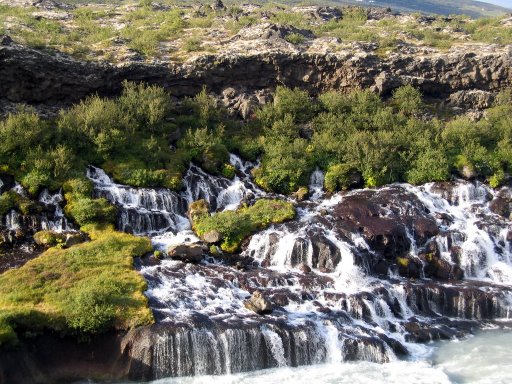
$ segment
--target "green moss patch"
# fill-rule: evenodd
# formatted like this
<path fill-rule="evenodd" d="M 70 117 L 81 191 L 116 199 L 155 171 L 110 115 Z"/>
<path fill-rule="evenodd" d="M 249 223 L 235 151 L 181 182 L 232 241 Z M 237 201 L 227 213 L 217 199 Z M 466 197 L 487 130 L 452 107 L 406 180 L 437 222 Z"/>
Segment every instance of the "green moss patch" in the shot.
<path fill-rule="evenodd" d="M 133 257 L 142 255 L 152 250 L 149 239 L 118 232 L 111 229 L 103 230 L 90 230 L 91 242 L 80 244 L 68 249 L 52 248 L 19 269 L 7 271 L 0 278 L 0 344 L 16 341 L 18 333 L 28 329 L 32 331 L 50 329 L 67 333 L 94 334 L 111 328 L 126 329 L 152 323 L 153 317 L 143 293 L 147 286 L 142 276 L 133 269 Z"/>
<path fill-rule="evenodd" d="M 295 214 L 295 210 L 292 203 L 278 200 L 267 200 L 263 199 L 257 201 L 253 206 L 241 208 L 235 211 L 225 211 L 209 216 L 208 215 L 198 216 L 193 226 L 195 231 L 200 237 L 212 231 L 216 231 L 220 233 L 222 239 L 221 248 L 223 251 L 231 253 L 237 251 L 240 247 L 242 241 L 250 235 L 269 226 L 274 223 L 280 223 L 294 218 Z"/>

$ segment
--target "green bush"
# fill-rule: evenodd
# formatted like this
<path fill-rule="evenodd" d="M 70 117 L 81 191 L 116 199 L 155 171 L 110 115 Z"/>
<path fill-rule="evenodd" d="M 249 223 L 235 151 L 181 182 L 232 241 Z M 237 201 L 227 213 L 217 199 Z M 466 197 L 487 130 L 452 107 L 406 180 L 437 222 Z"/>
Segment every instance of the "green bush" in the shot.
<path fill-rule="evenodd" d="M 353 181 L 353 176 L 356 171 L 351 165 L 347 164 L 336 164 L 331 166 L 330 166 L 325 174 L 324 185 L 327 192 L 333 193 L 342 190 L 348 189 Z"/>
<path fill-rule="evenodd" d="M 301 44 L 305 42 L 305 38 L 303 35 L 296 33 L 291 33 L 293 34 L 288 34 L 285 38 L 285 40 L 291 43 L 296 45 Z"/>
<path fill-rule="evenodd" d="M 95 199 L 84 197 L 71 199 L 65 207 L 65 213 L 81 226 L 88 224 L 101 223 L 99 224 L 113 223 L 115 222 L 118 209 L 105 199 L 103 198 Z"/>

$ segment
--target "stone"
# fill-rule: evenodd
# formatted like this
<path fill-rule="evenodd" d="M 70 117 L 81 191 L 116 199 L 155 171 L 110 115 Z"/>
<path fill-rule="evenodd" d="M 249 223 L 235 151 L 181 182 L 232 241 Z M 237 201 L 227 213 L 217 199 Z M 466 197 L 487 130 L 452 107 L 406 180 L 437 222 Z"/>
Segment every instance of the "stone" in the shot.
<path fill-rule="evenodd" d="M 67 248 L 71 247 L 75 245 L 83 243 L 89 240 L 88 237 L 85 233 L 81 232 L 79 232 L 75 233 L 67 234 L 66 237 L 64 245 Z"/>
<path fill-rule="evenodd" d="M 170 258 L 180 260 L 184 262 L 197 263 L 201 262 L 203 258 L 203 254 L 205 253 L 205 248 L 200 244 L 185 244 L 175 245 L 168 248 L 167 253 Z"/>
<path fill-rule="evenodd" d="M 213 243 L 217 243 L 222 240 L 223 237 L 222 236 L 217 230 L 211 230 L 203 235 L 202 239 L 207 243 L 211 244 Z"/>
<path fill-rule="evenodd" d="M 311 272 L 311 268 L 306 264 L 304 263 L 302 263 L 298 265 L 297 268 L 298 269 L 303 273 L 306 274 Z"/>
<path fill-rule="evenodd" d="M 252 296 L 248 299 L 244 301 L 244 306 L 248 309 L 260 315 L 269 314 L 273 311 L 272 305 L 269 300 L 264 297 L 261 291 L 257 290 L 253 292 Z"/>

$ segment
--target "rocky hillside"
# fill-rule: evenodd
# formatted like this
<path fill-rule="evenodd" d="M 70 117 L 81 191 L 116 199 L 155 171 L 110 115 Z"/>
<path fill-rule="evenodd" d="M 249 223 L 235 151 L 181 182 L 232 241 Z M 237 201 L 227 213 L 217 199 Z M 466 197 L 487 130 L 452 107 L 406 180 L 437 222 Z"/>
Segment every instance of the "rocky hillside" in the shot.
<path fill-rule="evenodd" d="M 511 19 L 494 19 L 483 23 L 470 20 L 402 15 L 381 9 L 362 10 L 357 8 L 303 7 L 287 10 L 249 6 L 227 8 L 220 2 L 217 7 L 173 8 L 155 3 L 149 6 L 125 6 L 117 10 L 92 6 L 74 10 L 53 1 L 42 1 L 34 8 L 14 8 L 3 6 L 4 34 L 0 40 L 0 108 L 4 113 L 15 109 L 18 103 L 29 103 L 46 114 L 93 93 L 108 95 L 119 94 L 123 80 L 146 82 L 163 86 L 178 98 L 195 95 L 204 86 L 229 108 L 246 118 L 256 105 L 265 103 L 277 85 L 303 88 L 313 94 L 332 89 L 346 91 L 358 88 L 370 88 L 383 95 L 404 84 L 413 84 L 426 96 L 458 108 L 481 109 L 490 106 L 495 92 L 510 85 L 512 77 Z M 153 22 L 160 23 L 160 28 L 174 31 L 148 45 L 122 34 L 127 28 L 136 28 L 144 36 L 155 26 Z M 87 35 L 86 28 L 102 28 L 111 21 L 121 37 L 109 30 L 102 37 Z M 52 38 L 55 28 L 61 36 L 65 31 L 86 33 L 70 42 Z M 34 34 L 41 28 L 49 29 L 48 41 L 33 41 Z M 492 32 L 496 44 L 488 44 L 485 35 Z M 13 22 L 22 17 L 26 24 L 21 27 Z M 88 39 L 100 40 L 85 47 Z"/>

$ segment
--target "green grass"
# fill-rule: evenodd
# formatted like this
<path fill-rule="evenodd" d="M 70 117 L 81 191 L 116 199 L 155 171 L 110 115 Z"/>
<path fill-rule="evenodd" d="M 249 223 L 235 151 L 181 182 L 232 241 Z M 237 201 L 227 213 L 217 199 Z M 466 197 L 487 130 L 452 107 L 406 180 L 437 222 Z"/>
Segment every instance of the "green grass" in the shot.
<path fill-rule="evenodd" d="M 66 249 L 51 248 L 36 259 L 30 261 L 21 268 L 8 271 L 0 276 L 0 344 L 16 342 L 16 334 L 25 330 L 36 331 L 46 329 L 51 329 L 65 333 L 85 335 L 100 332 L 110 328 L 125 329 L 152 323 L 153 317 L 143 293 L 147 286 L 142 276 L 133 269 L 133 257 L 142 255 L 152 250 L 149 239 L 118 232 L 108 229 L 98 230 L 91 228 L 83 228 L 89 231 L 92 241 Z"/>
<path fill-rule="evenodd" d="M 220 232 L 222 238 L 221 249 L 226 252 L 233 253 L 239 249 L 242 241 L 252 234 L 269 226 L 274 223 L 280 223 L 294 218 L 295 214 L 295 210 L 292 203 L 278 200 L 267 200 L 263 199 L 257 201 L 253 206 L 241 208 L 235 211 L 224 211 L 210 216 L 208 215 L 200 216 L 194 221 L 193 228 L 200 237 L 213 230 Z"/>

